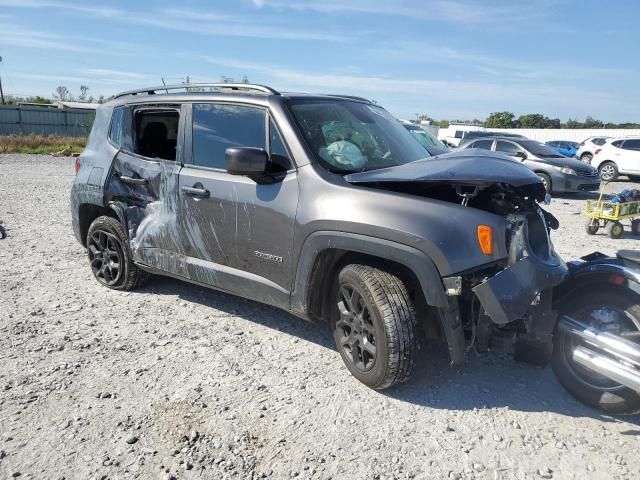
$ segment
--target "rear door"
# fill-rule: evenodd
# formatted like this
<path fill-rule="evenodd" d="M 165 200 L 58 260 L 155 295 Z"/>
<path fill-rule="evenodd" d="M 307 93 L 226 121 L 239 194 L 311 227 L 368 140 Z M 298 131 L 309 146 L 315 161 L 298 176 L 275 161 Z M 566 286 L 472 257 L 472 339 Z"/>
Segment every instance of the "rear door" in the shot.
<path fill-rule="evenodd" d="M 633 174 L 640 173 L 640 139 L 628 139 L 623 142 L 621 150 L 617 151 L 621 153 L 617 158 L 619 158 L 618 165 L 619 171 L 623 173 L 629 173 Z"/>
<path fill-rule="evenodd" d="M 111 127 L 110 139 L 119 149 L 113 164 L 107 191 L 107 200 L 113 203 L 127 228 L 131 250 L 135 261 L 174 274 L 185 275 L 185 267 L 177 255 L 182 253 L 178 223 L 178 212 L 176 208 L 178 197 L 178 174 L 181 167 L 184 130 L 183 107 L 174 103 L 117 107 Z"/>
<path fill-rule="evenodd" d="M 288 291 L 291 285 L 292 262 L 290 255 L 293 243 L 294 225 L 298 199 L 298 184 L 296 171 L 277 127 L 265 108 L 249 105 L 213 103 L 195 103 L 191 110 L 191 128 L 187 135 L 189 149 L 188 158 L 180 175 L 180 209 L 183 214 L 181 228 L 184 234 L 191 276 L 194 280 L 272 304 L 288 301 Z M 251 147 L 264 149 L 269 152 L 274 181 L 270 184 L 259 184 L 245 176 L 232 175 L 226 172 L 224 153 L 228 147 Z"/>

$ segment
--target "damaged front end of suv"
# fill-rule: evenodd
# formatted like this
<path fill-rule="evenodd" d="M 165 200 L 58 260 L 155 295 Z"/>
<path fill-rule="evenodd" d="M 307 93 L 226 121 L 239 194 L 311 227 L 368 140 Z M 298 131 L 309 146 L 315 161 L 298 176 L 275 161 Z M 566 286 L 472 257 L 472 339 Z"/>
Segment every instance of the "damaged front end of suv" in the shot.
<path fill-rule="evenodd" d="M 481 350 L 492 349 L 514 353 L 517 359 L 537 364 L 546 364 L 552 353 L 556 316 L 552 309 L 552 289 L 567 279 L 568 267 L 554 250 L 550 237 L 550 231 L 558 228 L 558 220 L 540 206 L 546 199 L 546 192 L 542 183 L 535 174 L 509 158 L 479 150 L 468 150 L 464 152 L 455 152 L 390 168 L 352 174 L 345 177 L 349 183 L 459 204 L 462 208 L 480 210 L 497 216 L 492 225 L 468 225 L 477 235 L 477 246 L 485 255 L 487 262 L 444 277 L 443 284 L 450 302 L 457 301 L 465 339 L 448 339 L 453 363 L 458 363 L 463 356 L 459 346 Z M 458 217 L 449 218 L 449 222 L 469 221 L 470 217 L 461 213 Z"/>

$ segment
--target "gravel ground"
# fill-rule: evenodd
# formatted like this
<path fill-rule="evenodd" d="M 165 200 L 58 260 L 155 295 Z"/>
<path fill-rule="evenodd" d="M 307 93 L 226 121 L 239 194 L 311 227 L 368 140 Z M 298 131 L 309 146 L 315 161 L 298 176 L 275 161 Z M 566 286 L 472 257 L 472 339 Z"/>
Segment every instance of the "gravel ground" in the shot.
<path fill-rule="evenodd" d="M 124 294 L 103 288 L 92 278 L 83 250 L 72 235 L 67 198 L 73 178 L 73 159 L 0 154 L 0 213 L 9 237 L 0 243 L 0 478 L 91 479 L 151 478 L 204 479 L 234 478 L 405 479 L 640 478 L 640 424 L 637 419 L 606 417 L 572 399 L 556 382 L 551 371 L 515 363 L 498 355 L 472 356 L 461 373 L 450 371 L 442 346 L 423 345 L 418 370 L 410 382 L 381 393 L 367 389 L 348 374 L 335 350 L 327 326 L 310 324 L 270 307 L 169 279 L 155 278 L 140 290 Z M 580 212 L 584 197 L 555 198 L 549 209 L 560 218 L 561 228 L 553 237 L 557 248 L 568 260 L 597 249 L 607 253 L 638 245 L 630 235 L 615 241 L 603 235 L 587 237 Z M 615 189 L 631 186 L 620 181 Z"/>

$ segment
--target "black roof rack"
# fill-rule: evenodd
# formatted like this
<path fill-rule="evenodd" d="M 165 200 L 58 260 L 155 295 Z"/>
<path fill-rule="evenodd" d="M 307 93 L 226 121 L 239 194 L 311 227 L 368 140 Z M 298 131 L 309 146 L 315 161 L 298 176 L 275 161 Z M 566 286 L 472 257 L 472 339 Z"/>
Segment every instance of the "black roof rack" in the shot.
<path fill-rule="evenodd" d="M 359 96 L 352 95 L 336 94 L 324 94 L 333 97 L 339 97 L 356 100 L 372 103 L 369 99 Z"/>
<path fill-rule="evenodd" d="M 272 88 L 267 86 L 241 83 L 192 83 L 188 84 L 167 85 L 131 90 L 119 93 L 113 97 L 115 98 L 119 98 L 123 96 L 145 94 L 150 95 L 156 94 L 156 92 L 163 91 L 169 92 L 169 90 L 186 90 L 192 88 L 198 89 L 205 88 L 227 89 L 233 91 L 252 91 L 277 95 L 279 95 L 279 92 Z"/>

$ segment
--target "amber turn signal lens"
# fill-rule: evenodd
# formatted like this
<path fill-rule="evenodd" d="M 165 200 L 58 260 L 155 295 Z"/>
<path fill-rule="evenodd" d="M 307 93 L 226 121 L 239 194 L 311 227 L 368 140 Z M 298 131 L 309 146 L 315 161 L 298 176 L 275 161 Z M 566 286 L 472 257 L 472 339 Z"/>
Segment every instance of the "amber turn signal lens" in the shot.
<path fill-rule="evenodd" d="M 477 236 L 480 247 L 482 251 L 485 255 L 492 255 L 493 251 L 493 236 L 492 227 L 485 225 L 478 225 L 477 232 Z"/>

